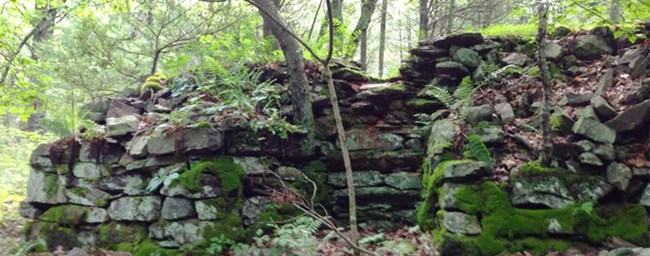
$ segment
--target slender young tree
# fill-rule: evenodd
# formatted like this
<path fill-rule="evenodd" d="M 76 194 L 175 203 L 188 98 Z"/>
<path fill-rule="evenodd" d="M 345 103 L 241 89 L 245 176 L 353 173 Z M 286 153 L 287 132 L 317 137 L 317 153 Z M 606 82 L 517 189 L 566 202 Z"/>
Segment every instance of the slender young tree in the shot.
<path fill-rule="evenodd" d="M 333 110 L 339 142 L 341 146 L 342 156 L 345 168 L 348 192 L 349 206 L 350 238 L 353 248 L 358 248 L 359 233 L 357 225 L 356 202 L 354 180 L 349 151 L 346 138 L 346 134 L 344 129 L 336 92 L 333 82 L 332 73 L 329 66 L 332 59 L 334 48 L 334 26 L 332 10 L 332 5 L 330 0 L 325 0 L 327 8 L 329 39 L 328 55 L 324 58 L 320 57 L 310 46 L 293 33 L 273 6 L 270 0 L 244 0 L 257 8 L 264 14 L 265 22 L 274 22 L 272 30 L 278 41 L 289 42 L 292 44 L 299 44 L 298 46 L 293 45 L 291 49 L 299 51 L 299 49 L 292 48 L 302 45 L 323 67 L 323 75 L 326 79 L 330 95 L 330 100 Z M 297 64 L 288 61 L 289 66 Z M 280 44 L 284 52 L 288 50 L 282 47 L 283 43 Z"/>
<path fill-rule="evenodd" d="M 543 139 L 542 143 L 541 160 L 543 166 L 550 166 L 552 150 L 553 145 L 551 140 L 550 121 L 550 109 L 551 87 L 551 81 L 545 55 L 544 55 L 543 50 L 546 44 L 545 39 L 547 31 L 547 18 L 549 7 L 546 2 L 542 1 L 538 7 L 538 12 L 539 22 L 538 31 L 536 39 L 537 45 L 537 62 L 540 72 L 543 94 L 541 110 L 540 110 L 542 134 Z"/>
<path fill-rule="evenodd" d="M 387 8 L 387 0 L 382 0 L 381 20 L 380 27 L 380 40 L 378 62 L 378 75 L 379 77 L 383 77 L 384 65 L 384 58 L 386 42 L 386 30 Z"/>
<path fill-rule="evenodd" d="M 419 30 L 418 37 L 420 40 L 424 39 L 428 37 L 429 29 L 429 0 L 419 0 L 419 9 L 418 7 L 419 15 Z"/>

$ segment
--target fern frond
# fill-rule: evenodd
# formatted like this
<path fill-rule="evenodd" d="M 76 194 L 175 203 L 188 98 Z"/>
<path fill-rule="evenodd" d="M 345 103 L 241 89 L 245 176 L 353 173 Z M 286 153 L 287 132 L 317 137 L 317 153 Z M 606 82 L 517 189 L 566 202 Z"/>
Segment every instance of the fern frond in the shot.
<path fill-rule="evenodd" d="M 486 146 L 481 140 L 481 137 L 478 135 L 470 135 L 468 138 L 468 142 L 465 146 L 465 148 L 471 155 L 471 157 L 486 164 L 491 167 L 493 164 L 493 160 L 490 152 Z"/>
<path fill-rule="evenodd" d="M 450 108 L 456 103 L 456 99 L 449 93 L 449 91 L 443 88 L 436 86 L 431 86 L 429 90 L 428 89 L 428 94 L 433 97 L 435 98 L 448 108 Z"/>

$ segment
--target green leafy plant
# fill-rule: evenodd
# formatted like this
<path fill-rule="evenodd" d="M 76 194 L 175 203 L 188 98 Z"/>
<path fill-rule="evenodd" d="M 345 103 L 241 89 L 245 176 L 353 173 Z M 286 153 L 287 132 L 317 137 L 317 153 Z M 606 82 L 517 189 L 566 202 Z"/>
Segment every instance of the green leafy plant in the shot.
<path fill-rule="evenodd" d="M 231 239 L 226 237 L 222 234 L 219 236 L 210 238 L 210 245 L 206 250 L 208 253 L 213 254 L 220 254 L 224 252 L 227 248 L 237 244 L 234 240 Z"/>
<path fill-rule="evenodd" d="M 481 140 L 481 137 L 478 135 L 471 135 L 468 137 L 468 141 L 465 145 L 465 151 L 469 153 L 469 157 L 473 158 L 484 163 L 488 166 L 493 166 L 493 159 L 489 150 L 486 146 Z"/>

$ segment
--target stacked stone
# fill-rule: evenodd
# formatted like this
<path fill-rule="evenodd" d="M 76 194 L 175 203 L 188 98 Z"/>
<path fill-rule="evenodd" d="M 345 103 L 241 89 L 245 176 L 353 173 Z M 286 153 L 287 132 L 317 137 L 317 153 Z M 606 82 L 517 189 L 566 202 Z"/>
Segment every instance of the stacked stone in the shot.
<path fill-rule="evenodd" d="M 490 62 L 494 63 L 498 62 L 497 50 L 501 47 L 501 44 L 491 39 L 485 40 L 480 33 L 464 33 L 450 36 L 445 38 L 421 42 L 418 48 L 412 49 L 410 52 L 411 56 L 407 59 L 403 60 L 403 64 L 400 72 L 404 80 L 415 87 L 421 88 L 434 81 L 434 85 L 451 86 L 457 85 L 461 78 L 467 76 L 471 76 L 478 80 L 482 80 L 484 75 L 483 68 L 486 62 Z M 509 62 L 507 58 L 505 62 Z"/>

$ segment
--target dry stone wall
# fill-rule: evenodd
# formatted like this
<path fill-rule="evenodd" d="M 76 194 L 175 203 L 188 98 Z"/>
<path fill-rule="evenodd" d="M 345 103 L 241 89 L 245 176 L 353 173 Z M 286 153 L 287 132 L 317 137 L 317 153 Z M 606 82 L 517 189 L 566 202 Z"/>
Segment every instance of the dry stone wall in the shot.
<path fill-rule="evenodd" d="M 432 230 L 441 255 L 495 255 L 502 252 L 529 250 L 540 254 L 548 250 L 561 250 L 577 244 L 599 245 L 612 236 L 640 245 L 649 245 L 646 207 L 650 205 L 649 168 L 630 164 L 630 148 L 646 143 L 650 115 L 647 73 L 649 51 L 640 45 L 614 40 L 610 30 L 598 28 L 588 34 L 557 35 L 559 39 L 548 44 L 544 51 L 559 81 L 590 72 L 587 68 L 607 60 L 606 68 L 591 75 L 600 79 L 591 92 L 578 94 L 559 92 L 553 111 L 554 135 L 565 139 L 555 141 L 553 168 L 543 168 L 534 162 L 538 146 L 529 144 L 539 126 L 539 93 L 530 93 L 536 82 L 526 79 L 533 63 L 529 41 L 516 38 L 487 38 L 473 32 L 420 43 L 403 62 L 399 77 L 382 81 L 362 73 L 354 63 L 335 62 L 332 67 L 352 160 L 360 221 L 382 228 L 418 224 L 425 230 Z M 221 236 L 244 242 L 268 222 L 282 220 L 298 213 L 268 190 L 279 187 L 279 179 L 310 195 L 313 191 L 307 177 L 319 187 L 314 196 L 335 218 L 345 221 L 347 214 L 347 195 L 344 169 L 325 82 L 320 79 L 318 67 L 307 65 L 318 138 L 313 144 L 314 151 L 303 150 L 304 135 L 294 134 L 285 139 L 265 131 L 255 131 L 240 124 L 236 116 L 219 116 L 206 111 L 216 104 L 208 100 L 190 103 L 188 99 L 197 97 L 196 84 L 186 77 L 173 78 L 171 82 L 185 88 L 181 94 L 165 89 L 152 94 L 129 92 L 120 97 L 86 105 L 87 117 L 104 126 L 106 137 L 70 138 L 37 147 L 32 156 L 27 201 L 20 207 L 23 216 L 32 220 L 26 229 L 27 238 L 44 238 L 49 249 L 100 246 L 142 254 L 156 247 L 172 254 L 188 254 L 207 247 L 210 238 Z M 464 106 L 459 99 L 450 109 L 439 100 L 439 88 L 452 92 L 468 80 L 491 88 L 477 94 Z M 613 105 L 609 93 L 623 73 L 641 85 Z M 264 67 L 262 78 L 284 83 L 288 80 L 281 67 Z M 422 129 L 415 118 L 420 112 L 436 118 Z M 186 110 L 180 122 L 174 112 L 182 108 Z M 482 146 L 488 153 L 482 156 Z"/>

